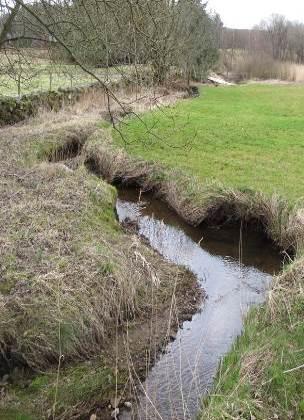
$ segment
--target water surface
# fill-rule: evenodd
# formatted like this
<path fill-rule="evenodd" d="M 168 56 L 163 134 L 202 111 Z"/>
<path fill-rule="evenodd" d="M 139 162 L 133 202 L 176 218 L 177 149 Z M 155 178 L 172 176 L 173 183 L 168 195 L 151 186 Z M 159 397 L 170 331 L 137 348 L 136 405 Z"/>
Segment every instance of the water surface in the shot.
<path fill-rule="evenodd" d="M 199 408 L 201 398 L 212 386 L 221 358 L 227 353 L 242 330 L 244 317 L 250 307 L 263 302 L 273 274 L 281 269 L 281 261 L 276 251 L 260 232 L 244 230 L 239 227 L 227 227 L 220 229 L 201 227 L 191 227 L 159 200 L 155 199 L 150 193 L 141 195 L 137 189 L 120 189 L 116 208 L 120 222 L 131 221 L 138 223 L 139 233 L 149 241 L 150 245 L 168 260 L 177 264 L 185 266 L 195 274 L 208 297 L 202 305 L 201 311 L 195 315 L 191 321 L 185 322 L 179 331 L 176 340 L 168 345 L 166 353 L 162 355 L 151 370 L 144 384 L 148 399 L 143 394 L 140 399 L 140 407 L 137 414 L 123 413 L 122 418 L 126 419 L 130 418 L 175 420 L 195 418 Z"/>

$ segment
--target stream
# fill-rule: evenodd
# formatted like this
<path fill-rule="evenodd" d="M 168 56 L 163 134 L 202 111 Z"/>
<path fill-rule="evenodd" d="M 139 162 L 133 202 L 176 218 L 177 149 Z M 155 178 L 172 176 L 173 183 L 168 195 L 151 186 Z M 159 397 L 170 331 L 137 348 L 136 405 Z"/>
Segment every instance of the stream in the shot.
<path fill-rule="evenodd" d="M 244 317 L 251 306 L 263 303 L 273 274 L 279 272 L 282 264 L 279 254 L 262 234 L 253 230 L 242 230 L 238 227 L 224 227 L 220 229 L 207 227 L 192 227 L 186 223 L 162 202 L 149 193 L 139 195 L 139 190 L 134 188 L 120 188 L 116 208 L 120 222 L 128 221 L 137 222 L 139 234 L 147 239 L 153 249 L 157 250 L 164 258 L 176 264 L 185 266 L 196 276 L 208 297 L 202 304 L 201 310 L 190 321 L 186 321 L 177 333 L 176 340 L 170 343 L 151 369 L 144 383 L 146 394 L 142 393 L 135 413 L 123 412 L 120 419 L 152 419 L 177 420 L 195 418 L 200 408 L 201 399 L 212 387 L 221 359 L 231 348 L 236 339 L 242 332 Z"/>

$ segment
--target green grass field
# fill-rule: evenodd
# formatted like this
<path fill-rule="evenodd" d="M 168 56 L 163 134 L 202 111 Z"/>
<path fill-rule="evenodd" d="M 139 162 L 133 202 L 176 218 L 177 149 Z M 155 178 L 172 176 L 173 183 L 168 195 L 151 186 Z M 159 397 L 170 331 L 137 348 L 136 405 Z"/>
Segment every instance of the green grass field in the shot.
<path fill-rule="evenodd" d="M 222 88 L 201 87 L 201 97 L 182 101 L 170 108 L 158 110 L 141 116 L 141 120 L 133 118 L 121 126 L 123 142 L 115 132 L 116 141 L 124 144 L 130 154 L 180 169 L 195 177 L 197 183 L 215 180 L 226 186 L 242 189 L 260 190 L 269 195 L 277 192 L 293 204 L 304 197 L 303 168 L 304 170 L 304 85 L 248 85 Z M 303 383 L 304 361 L 304 296 L 303 292 L 304 270 L 304 259 L 298 246 L 296 261 L 285 269 L 273 282 L 273 286 L 266 304 L 253 310 L 245 322 L 244 332 L 224 359 L 219 371 L 212 394 L 203 401 L 201 420 L 234 419 L 259 419 L 304 419 Z M 299 225 L 298 244 L 303 238 L 300 227 L 302 220 L 299 212 Z M 191 181 L 185 188 L 191 189 Z"/>
<path fill-rule="evenodd" d="M 302 181 L 304 162 L 304 86 L 298 85 L 249 85 L 223 88 L 202 87 L 200 98 L 185 100 L 172 107 L 156 111 L 142 116 L 145 126 L 135 117 L 122 127 L 124 141 L 128 143 L 128 151 L 136 156 L 159 161 L 171 167 L 177 167 L 197 176 L 203 181 L 209 179 L 216 180 L 224 185 L 243 189 L 249 188 L 263 191 L 268 194 L 277 193 L 294 201 L 304 196 L 304 185 Z"/>
<path fill-rule="evenodd" d="M 20 91 L 21 95 L 27 94 L 40 91 L 57 90 L 60 88 L 72 88 L 87 85 L 96 82 L 96 79 L 85 72 L 76 65 L 64 64 L 51 64 L 46 60 L 36 60 L 30 65 L 23 63 L 20 65 L 14 64 L 15 74 L 11 69 L 6 69 L 4 60 L 0 53 L 0 95 L 9 96 L 18 96 L 18 75 L 20 75 L 21 82 Z M 120 71 L 125 73 L 124 69 L 120 68 L 109 68 L 108 70 L 103 68 L 98 69 L 94 68 L 93 73 L 102 80 L 105 81 L 109 78 L 110 80 L 120 78 Z"/>

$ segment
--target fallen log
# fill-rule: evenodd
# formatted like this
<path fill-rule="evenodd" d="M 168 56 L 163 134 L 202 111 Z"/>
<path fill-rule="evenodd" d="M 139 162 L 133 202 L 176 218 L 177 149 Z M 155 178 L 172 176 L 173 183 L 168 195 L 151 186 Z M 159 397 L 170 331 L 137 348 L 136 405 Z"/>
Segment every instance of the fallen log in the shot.
<path fill-rule="evenodd" d="M 234 84 L 229 82 L 228 82 L 219 76 L 215 75 L 212 75 L 207 78 L 208 81 L 216 85 L 217 86 L 222 85 L 231 86 Z"/>

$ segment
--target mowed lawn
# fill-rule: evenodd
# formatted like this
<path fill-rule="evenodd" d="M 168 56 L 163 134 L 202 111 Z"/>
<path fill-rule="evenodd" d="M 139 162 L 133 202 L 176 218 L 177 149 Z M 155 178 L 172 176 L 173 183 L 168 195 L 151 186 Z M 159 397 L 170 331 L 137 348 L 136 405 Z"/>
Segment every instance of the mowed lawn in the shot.
<path fill-rule="evenodd" d="M 278 193 L 294 202 L 304 196 L 304 85 L 242 85 L 244 86 L 222 87 L 217 88 L 202 86 L 200 98 L 183 100 L 171 107 L 145 114 L 140 121 L 134 117 L 121 128 L 128 151 L 137 156 L 158 161 L 175 168 L 180 168 L 198 176 L 202 181 L 215 180 L 225 185 L 243 189 L 261 190 L 268 194 Z M 122 141 L 116 136 L 117 141 Z"/>

